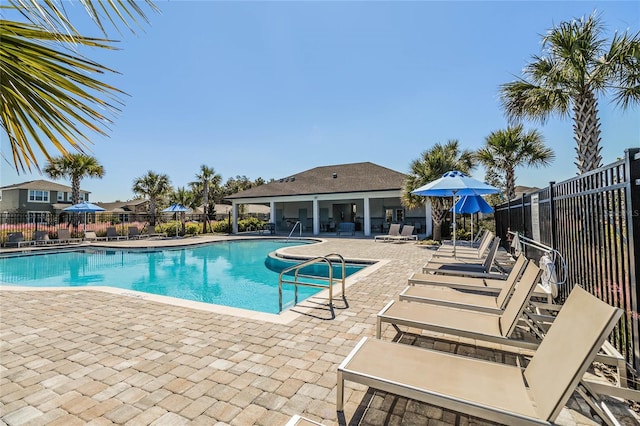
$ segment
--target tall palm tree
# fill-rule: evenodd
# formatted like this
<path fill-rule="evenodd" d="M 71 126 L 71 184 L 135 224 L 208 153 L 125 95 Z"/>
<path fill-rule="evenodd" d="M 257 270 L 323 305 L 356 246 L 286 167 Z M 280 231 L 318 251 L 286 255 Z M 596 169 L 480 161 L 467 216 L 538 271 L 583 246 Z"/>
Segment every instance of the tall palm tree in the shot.
<path fill-rule="evenodd" d="M 95 157 L 90 156 L 80 153 L 76 154 L 70 154 L 66 156 L 56 157 L 52 158 L 48 164 L 44 167 L 44 173 L 53 179 L 58 179 L 67 177 L 71 180 L 72 192 L 72 203 L 77 204 L 80 200 L 80 192 L 81 180 L 86 177 L 93 177 L 102 178 L 105 173 L 104 167 L 99 163 Z"/>
<path fill-rule="evenodd" d="M 493 170 L 503 172 L 505 176 L 506 195 L 509 200 L 515 198 L 515 184 L 516 180 L 515 171 L 516 167 L 523 166 L 534 167 L 547 166 L 556 158 L 553 150 L 545 145 L 543 136 L 536 129 L 525 132 L 522 125 L 517 125 L 506 129 L 492 132 L 485 140 L 485 145 L 475 153 L 475 158 L 486 167 Z"/>
<path fill-rule="evenodd" d="M 114 71 L 77 53 L 77 45 L 105 49 L 114 49 L 110 39 L 81 36 L 69 19 L 63 2 L 34 0 L 8 0 L 8 4 L 3 6 L 3 12 L 24 18 L 24 22 L 0 19 L 0 73 L 0 96 L 3 106 L 0 110 L 0 127 L 6 132 L 12 152 L 13 164 L 18 172 L 39 168 L 36 148 L 50 161 L 52 157 L 45 144 L 50 141 L 55 149 L 63 155 L 69 154 L 70 150 L 81 152 L 91 141 L 85 130 L 106 134 L 112 116 L 118 112 L 119 96 L 123 92 L 90 76 Z M 140 2 L 133 0 L 114 1 L 99 0 L 79 2 L 86 8 L 88 14 L 106 37 L 105 22 L 118 29 L 118 21 L 133 32 L 132 24 L 138 19 L 148 21 Z M 158 10 L 150 0 L 145 3 L 153 10 Z"/>
<path fill-rule="evenodd" d="M 157 208 L 158 202 L 169 195 L 172 190 L 169 178 L 166 174 L 158 174 L 152 171 L 148 171 L 147 174 L 135 180 L 132 189 L 135 194 L 139 196 L 148 197 L 149 201 L 150 225 L 155 226 L 155 219 L 157 212 Z"/>
<path fill-rule="evenodd" d="M 532 61 L 524 68 L 524 78 L 501 86 L 500 93 L 503 106 L 510 120 L 531 119 L 543 123 L 554 113 L 566 118 L 572 110 L 573 116 L 578 172 L 582 173 L 598 168 L 601 164 L 600 129 L 597 96 L 609 92 L 613 94 L 615 103 L 624 109 L 640 102 L 640 32 L 630 36 L 628 31 L 621 35 L 616 33 L 609 45 L 601 36 L 603 28 L 599 16 L 594 14 L 586 18 L 561 23 L 552 29 L 542 39 L 543 56 L 534 56 Z"/>
<path fill-rule="evenodd" d="M 425 205 L 426 197 L 414 195 L 410 192 L 440 177 L 446 172 L 452 170 L 457 170 L 467 173 L 475 168 L 473 154 L 470 150 L 460 150 L 458 140 L 449 140 L 445 145 L 438 143 L 428 150 L 423 152 L 419 158 L 412 161 L 410 165 L 410 171 L 404 182 L 401 199 L 403 205 L 409 208 L 416 208 Z M 432 207 L 432 218 L 434 223 L 433 238 L 438 241 L 442 239 L 441 226 L 446 214 L 451 206 L 450 199 L 441 197 L 429 197 Z"/>
<path fill-rule="evenodd" d="M 200 171 L 196 176 L 197 181 L 193 182 L 189 184 L 194 192 L 200 192 L 202 196 L 203 211 L 208 219 L 209 215 L 213 213 L 215 204 L 215 199 L 210 205 L 209 194 L 210 188 L 214 194 L 219 192 L 222 179 L 221 175 L 217 174 L 214 169 L 205 165 L 201 165 Z M 207 233 L 207 224 L 208 220 L 206 220 L 203 225 L 203 232 Z"/>

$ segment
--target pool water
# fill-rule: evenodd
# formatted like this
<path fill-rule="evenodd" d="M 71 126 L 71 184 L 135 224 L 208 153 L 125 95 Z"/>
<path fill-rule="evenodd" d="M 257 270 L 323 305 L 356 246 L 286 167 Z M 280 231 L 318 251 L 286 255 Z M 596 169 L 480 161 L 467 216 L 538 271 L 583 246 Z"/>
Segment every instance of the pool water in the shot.
<path fill-rule="evenodd" d="M 299 241 L 291 242 L 272 240 L 221 242 L 189 248 L 154 250 L 141 250 L 89 249 L 56 253 L 0 258 L 0 284 L 36 287 L 61 287 L 108 286 L 154 294 L 269 313 L 278 313 L 278 283 L 279 273 L 289 263 L 267 262 L 268 254 L 280 248 L 304 243 Z M 295 287 L 284 285 L 283 290 L 283 307 L 293 305 Z M 304 300 L 322 289 L 299 286 L 299 301 Z M 349 267 L 347 275 L 363 268 Z M 341 276 L 341 272 L 334 272 L 334 278 Z"/>

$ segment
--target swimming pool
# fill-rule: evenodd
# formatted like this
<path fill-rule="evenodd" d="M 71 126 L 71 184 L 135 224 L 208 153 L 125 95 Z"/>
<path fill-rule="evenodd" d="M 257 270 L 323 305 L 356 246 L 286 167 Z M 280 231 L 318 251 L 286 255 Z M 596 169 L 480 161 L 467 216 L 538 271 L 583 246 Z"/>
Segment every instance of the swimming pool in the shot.
<path fill-rule="evenodd" d="M 108 286 L 189 300 L 233 307 L 268 313 L 278 313 L 278 273 L 290 263 L 267 261 L 268 254 L 282 247 L 305 244 L 301 241 L 263 240 L 245 240 L 220 242 L 193 247 L 151 250 L 90 248 L 54 253 L 0 258 L 0 284 L 36 287 L 63 287 Z M 293 303 L 294 291 L 292 286 L 284 286 L 283 298 L 285 307 Z M 299 287 L 299 300 L 303 300 L 321 290 L 317 288 Z M 347 275 L 360 270 L 362 266 L 348 267 Z"/>

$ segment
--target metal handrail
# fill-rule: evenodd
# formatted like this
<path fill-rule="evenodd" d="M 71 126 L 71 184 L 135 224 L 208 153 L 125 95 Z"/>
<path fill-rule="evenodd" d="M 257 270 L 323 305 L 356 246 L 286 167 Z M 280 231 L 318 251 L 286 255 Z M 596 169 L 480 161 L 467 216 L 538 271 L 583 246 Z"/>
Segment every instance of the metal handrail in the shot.
<path fill-rule="evenodd" d="M 300 221 L 297 221 L 294 225 L 290 233 L 287 238 L 287 242 L 291 237 L 297 226 L 300 225 L 299 231 L 300 235 L 301 238 L 302 234 L 302 226 Z"/>
<path fill-rule="evenodd" d="M 535 240 L 529 238 L 517 232 L 512 231 L 508 231 L 508 233 L 512 238 L 517 236 L 520 241 L 520 244 L 531 247 L 535 249 L 539 250 L 551 256 L 551 259 L 554 264 L 556 263 L 556 259 L 559 259 L 559 263 L 561 267 L 561 272 L 558 282 L 554 283 L 557 285 L 561 285 L 565 283 L 567 279 L 567 265 L 566 261 L 560 252 L 552 247 L 546 245 L 542 243 Z"/>
<path fill-rule="evenodd" d="M 289 267 L 282 270 L 279 276 L 279 313 L 282 312 L 282 288 L 283 284 L 290 284 L 295 286 L 294 307 L 298 302 L 298 286 L 321 288 L 329 288 L 329 307 L 333 311 L 333 286 L 334 282 L 333 273 L 333 264 L 331 260 L 332 257 L 338 257 L 341 263 L 342 274 L 341 281 L 343 298 L 345 295 L 346 263 L 344 257 L 337 253 L 332 253 L 324 256 L 320 256 Z M 327 263 L 329 271 L 329 277 L 325 277 L 300 274 L 300 270 L 305 267 L 322 262 Z M 320 283 L 300 282 L 299 278 L 313 278 L 327 281 L 327 283 Z M 293 280 L 285 278 L 286 274 L 291 271 L 295 271 Z"/>

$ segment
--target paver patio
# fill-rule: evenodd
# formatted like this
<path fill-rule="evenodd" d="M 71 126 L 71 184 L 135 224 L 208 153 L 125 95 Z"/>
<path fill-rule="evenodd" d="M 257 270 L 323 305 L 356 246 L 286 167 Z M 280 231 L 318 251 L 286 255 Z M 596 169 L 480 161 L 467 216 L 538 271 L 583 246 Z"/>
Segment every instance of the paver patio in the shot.
<path fill-rule="evenodd" d="M 284 425 L 292 415 L 299 414 L 325 424 L 404 425 L 491 424 L 480 420 L 347 382 L 344 417 L 336 414 L 336 368 L 362 336 L 374 336 L 376 313 L 405 286 L 409 275 L 420 268 L 432 254 L 429 248 L 411 243 L 376 243 L 371 239 L 331 238 L 320 244 L 288 248 L 287 253 L 303 255 L 323 255 L 337 251 L 347 258 L 384 260 L 374 272 L 354 279 L 347 291 L 348 309 L 338 299 L 335 319 L 329 319 L 328 310 L 314 309 L 295 317 L 287 324 L 157 302 L 128 295 L 91 290 L 45 291 L 2 290 L 0 297 L 0 419 L 8 425 L 69 425 L 82 424 L 179 425 L 183 424 Z M 515 362 L 514 356 L 407 334 L 401 339 L 405 342 L 511 363 Z M 592 417 L 584 401 L 574 396 L 558 418 L 559 425 L 600 425 L 599 419 Z M 623 424 L 634 424 L 638 421 L 622 402 L 614 405 Z M 113 242 L 112 246 L 152 244 L 147 241 Z M 391 340 L 396 333 L 389 326 L 384 337 Z"/>

